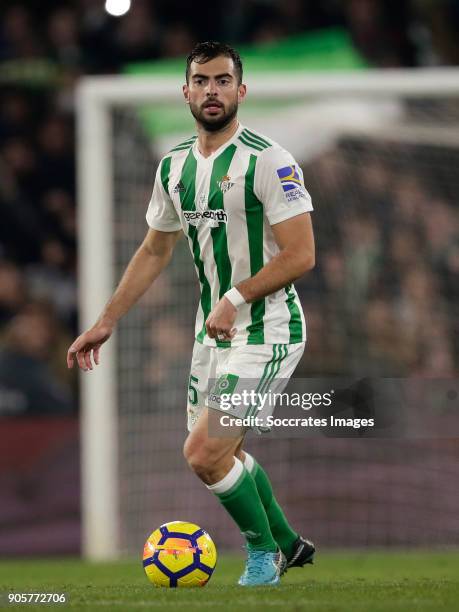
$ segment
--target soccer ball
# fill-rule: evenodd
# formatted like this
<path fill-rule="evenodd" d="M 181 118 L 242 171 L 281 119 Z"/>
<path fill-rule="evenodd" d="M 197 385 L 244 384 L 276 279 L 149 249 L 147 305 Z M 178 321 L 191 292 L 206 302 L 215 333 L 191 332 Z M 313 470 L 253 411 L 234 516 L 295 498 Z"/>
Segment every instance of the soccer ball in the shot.
<path fill-rule="evenodd" d="M 156 587 L 191 587 L 204 586 L 209 580 L 215 567 L 217 559 L 217 553 L 215 545 L 208 533 L 193 523 L 178 521 L 174 521 L 162 525 L 151 534 L 144 545 L 143 558 L 143 566 L 148 578 Z"/>

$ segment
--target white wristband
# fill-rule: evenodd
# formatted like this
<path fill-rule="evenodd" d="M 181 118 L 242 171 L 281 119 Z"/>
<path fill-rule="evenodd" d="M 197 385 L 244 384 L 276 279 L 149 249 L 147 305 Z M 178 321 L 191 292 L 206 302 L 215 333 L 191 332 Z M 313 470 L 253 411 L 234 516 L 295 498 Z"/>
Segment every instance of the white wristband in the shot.
<path fill-rule="evenodd" d="M 240 292 L 238 291 L 236 287 L 232 287 L 231 289 L 227 291 L 224 295 L 233 305 L 236 309 L 243 304 L 247 303 L 246 302 L 244 298 Z"/>

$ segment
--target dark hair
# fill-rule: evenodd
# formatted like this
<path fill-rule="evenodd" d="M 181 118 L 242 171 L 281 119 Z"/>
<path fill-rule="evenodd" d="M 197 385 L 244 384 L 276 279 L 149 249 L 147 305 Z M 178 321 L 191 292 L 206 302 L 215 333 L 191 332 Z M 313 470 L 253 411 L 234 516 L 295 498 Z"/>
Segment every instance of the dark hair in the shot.
<path fill-rule="evenodd" d="M 200 42 L 195 46 L 187 58 L 186 67 L 186 82 L 188 83 L 189 80 L 190 66 L 193 61 L 199 64 L 203 64 L 219 56 L 225 56 L 231 58 L 234 64 L 236 76 L 239 84 L 242 82 L 243 70 L 242 62 L 239 53 L 233 48 L 226 44 L 215 41 Z"/>

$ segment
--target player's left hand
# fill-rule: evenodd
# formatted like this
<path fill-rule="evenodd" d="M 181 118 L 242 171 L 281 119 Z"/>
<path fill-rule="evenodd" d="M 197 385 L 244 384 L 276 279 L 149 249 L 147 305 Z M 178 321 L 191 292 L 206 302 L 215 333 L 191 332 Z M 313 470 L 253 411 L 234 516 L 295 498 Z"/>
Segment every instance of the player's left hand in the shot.
<path fill-rule="evenodd" d="M 233 327 L 237 314 L 237 310 L 233 304 L 225 297 L 222 297 L 211 311 L 206 321 L 206 328 L 208 337 L 227 341 L 232 339 L 236 333 L 237 330 Z"/>

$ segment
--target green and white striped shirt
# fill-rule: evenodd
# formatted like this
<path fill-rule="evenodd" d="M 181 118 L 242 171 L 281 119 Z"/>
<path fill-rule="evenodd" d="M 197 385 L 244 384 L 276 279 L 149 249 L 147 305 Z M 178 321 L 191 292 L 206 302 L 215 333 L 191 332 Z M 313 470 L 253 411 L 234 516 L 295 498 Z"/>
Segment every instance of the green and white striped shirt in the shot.
<path fill-rule="evenodd" d="M 304 316 L 296 290 L 292 284 L 256 302 L 239 307 L 235 323 L 237 333 L 231 342 L 211 340 L 206 333 L 205 322 L 211 310 L 226 291 L 239 282 L 253 276 L 279 252 L 271 226 L 312 209 L 311 199 L 304 186 L 302 172 L 290 153 L 268 138 L 240 125 L 233 137 L 206 159 L 198 150 L 196 136 L 180 144 L 166 155 L 159 164 L 152 196 L 146 216 L 149 227 L 162 231 L 174 231 L 182 229 L 188 240 L 201 287 L 201 295 L 195 326 L 196 340 L 207 345 L 223 347 L 254 344 L 297 343 L 305 341 L 306 333 Z"/>

